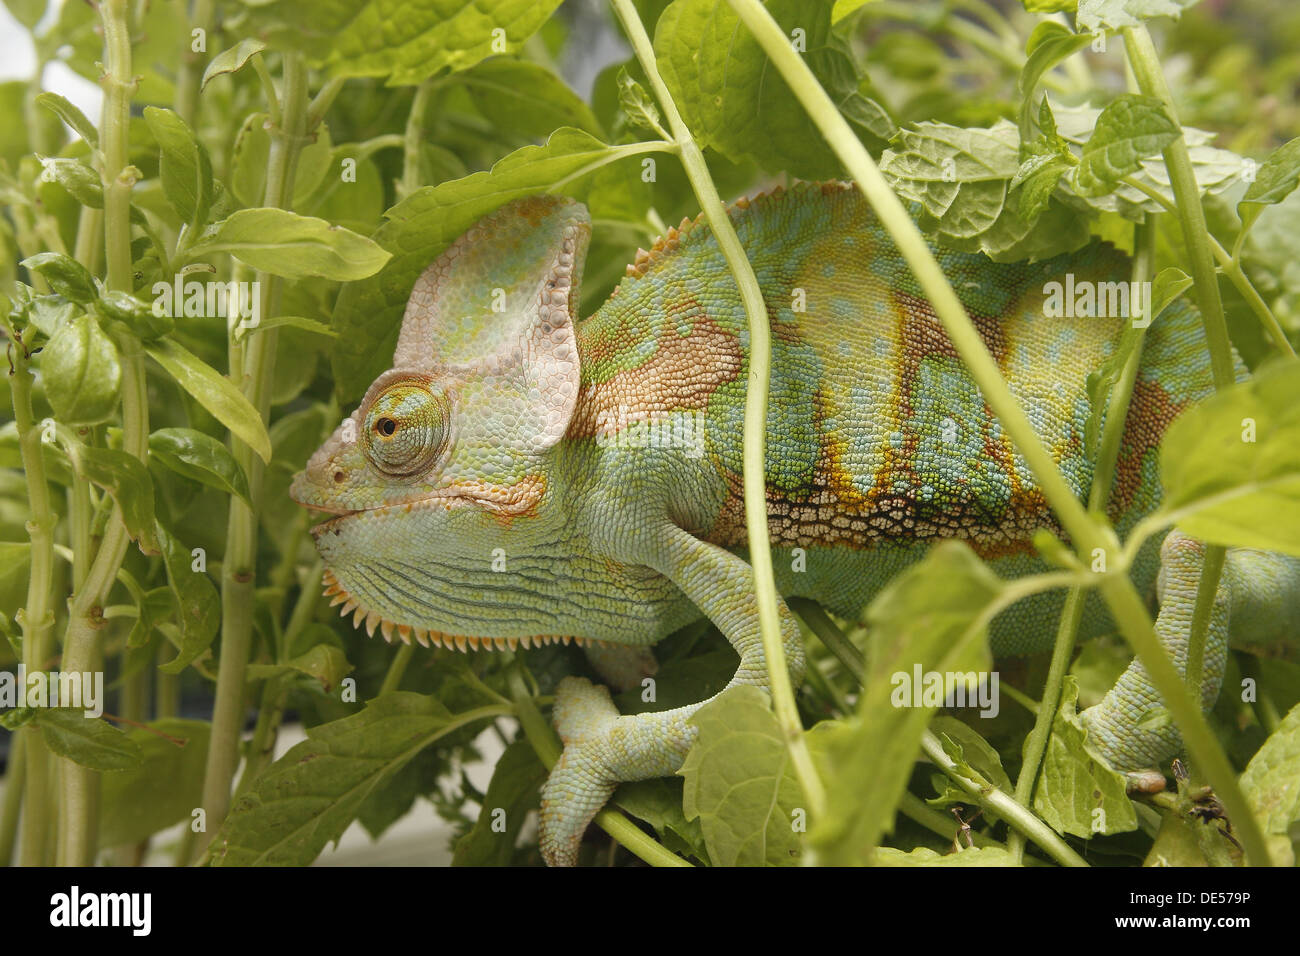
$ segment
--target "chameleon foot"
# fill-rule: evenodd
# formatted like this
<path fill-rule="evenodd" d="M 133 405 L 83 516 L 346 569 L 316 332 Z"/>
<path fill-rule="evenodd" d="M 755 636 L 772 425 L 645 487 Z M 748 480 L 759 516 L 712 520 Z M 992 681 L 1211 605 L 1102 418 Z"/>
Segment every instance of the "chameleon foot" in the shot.
<path fill-rule="evenodd" d="M 540 849 L 545 862 L 552 866 L 571 866 L 576 864 L 581 841 L 588 824 L 613 793 L 618 782 L 609 774 L 605 745 L 619 716 L 605 687 L 593 684 L 584 678 L 568 677 L 559 683 L 553 715 L 555 726 L 564 744 L 562 755 L 554 766 L 543 789 L 540 816 Z"/>

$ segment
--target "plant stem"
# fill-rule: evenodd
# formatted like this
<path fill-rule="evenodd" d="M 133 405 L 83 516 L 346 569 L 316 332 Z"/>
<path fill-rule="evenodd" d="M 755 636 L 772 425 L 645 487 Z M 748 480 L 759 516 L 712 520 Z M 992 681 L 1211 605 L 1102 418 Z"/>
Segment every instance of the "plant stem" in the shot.
<path fill-rule="evenodd" d="M 428 108 L 432 95 L 438 84 L 436 80 L 428 79 L 417 86 L 413 98 L 405 130 L 403 168 L 402 177 L 397 190 L 397 199 L 404 199 L 420 187 L 420 149 L 424 142 L 425 114 Z"/>
<path fill-rule="evenodd" d="M 1206 335 L 1215 387 L 1220 390 L 1231 386 L 1235 380 L 1233 357 L 1214 261 L 1212 243 L 1188 149 L 1180 130 L 1180 135 L 1162 151 L 1168 172 L 1186 247 L 1190 256 L 1193 281 Z M 1220 545 L 1207 545 L 1189 635 L 1184 679 L 1195 702 L 1201 704 L 1204 651 L 1212 606 L 1225 561 L 1226 549 Z M 1159 99 L 1175 124 L 1179 123 L 1177 112 L 1150 35 L 1145 26 L 1140 24 L 1123 29 L 1127 59 L 1131 64 L 1140 90 L 1146 95 Z"/>
<path fill-rule="evenodd" d="M 1215 386 L 1220 389 L 1230 386 L 1235 379 L 1229 338 L 1210 245 L 1208 229 L 1186 142 L 1180 135 L 1163 150 L 1163 156 L 1170 178 L 1170 183 L 1189 256 L 1192 276 L 1206 334 Z M 1179 122 L 1175 106 L 1149 33 L 1145 26 L 1123 27 L 1126 53 L 1141 92 L 1160 101 L 1175 124 Z"/>
<path fill-rule="evenodd" d="M 808 750 L 785 658 L 768 529 L 765 466 L 765 432 L 771 364 L 771 331 L 766 307 L 759 284 L 712 179 L 703 156 L 659 72 L 652 44 L 631 0 L 612 0 L 613 7 L 659 102 L 677 144 L 679 156 L 716 241 L 734 277 L 747 316 L 750 341 L 743 436 L 743 483 L 747 535 L 760 629 L 774 711 L 783 732 L 795 773 L 815 819 L 825 810 L 825 791 Z"/>
<path fill-rule="evenodd" d="M 30 567 L 26 600 L 20 621 L 23 633 L 23 665 L 28 674 L 42 671 L 52 651 L 54 613 L 50 603 L 54 569 L 53 535 L 56 519 L 52 511 L 41 446 L 41 429 L 34 421 L 31 397 L 32 376 L 26 345 L 14 336 L 12 359 L 14 367 L 10 382 L 13 407 L 23 465 L 27 483 L 30 515 L 27 528 L 31 544 Z M 25 750 L 26 781 L 21 784 L 24 794 L 21 859 L 22 865 L 44 865 L 50 848 L 50 776 L 51 760 L 39 728 L 33 724 L 20 729 L 18 736 Z M 16 800 L 19 784 L 10 779 L 10 796 Z"/>
<path fill-rule="evenodd" d="M 1035 722 L 1024 746 L 1024 760 L 1016 781 L 1015 798 L 1021 804 L 1032 806 L 1037 777 L 1059 706 L 1064 680 L 1074 649 L 1087 593 L 1077 585 L 1069 590 L 1059 623 L 1047 677 Z M 1146 329 L 1138 329 L 1139 337 L 1108 397 L 1106 415 L 1100 439 L 1089 496 L 1089 509 L 1095 513 L 1104 510 L 1109 499 L 1123 437 L 1129 404 L 1140 366 Z M 1148 222 L 1135 228 L 1135 248 L 1131 276 L 1133 282 L 1149 281 L 1153 269 L 1155 229 L 1152 223 Z M 1023 859 L 1024 837 L 1018 830 L 1008 837 L 1008 850 L 1019 860 Z"/>
<path fill-rule="evenodd" d="M 391 662 L 379 691 L 380 695 L 397 690 L 407 667 L 414 654 L 414 646 L 410 644 L 403 644 L 398 649 Z"/>
<path fill-rule="evenodd" d="M 561 748 L 558 738 L 538 709 L 535 701 L 525 684 L 518 668 L 512 668 L 508 679 L 516 715 L 528 741 L 548 772 L 560 756 Z M 690 863 L 668 850 L 646 834 L 619 811 L 606 807 L 597 814 L 593 822 L 618 843 L 651 866 L 670 867 L 691 867 Z"/>
<path fill-rule="evenodd" d="M 1106 554 L 1124 557 L 1113 529 L 1088 515 L 1034 431 L 917 228 L 863 146 L 766 9 L 755 0 L 727 0 L 756 38 L 866 197 L 916 277 L 968 371 L 1028 465 L 1040 491 L 1057 516 L 1076 550 L 1086 556 L 1099 549 Z M 1132 582 L 1122 573 L 1126 568 L 1114 567 L 1098 581 L 1109 608 L 1178 722 L 1190 753 L 1199 761 L 1239 830 L 1247 853 L 1259 863 L 1269 860 L 1263 837 L 1220 746 L 1155 633 Z"/>
<path fill-rule="evenodd" d="M 202 76 L 205 68 L 205 55 L 192 50 L 191 31 L 184 31 L 180 56 L 181 64 L 178 71 L 174 104 L 177 113 L 189 126 L 194 127 Z M 194 0 L 190 28 L 203 30 L 205 42 L 211 40 L 213 9 L 213 0 Z"/>
<path fill-rule="evenodd" d="M 1062 865 L 1073 867 L 1088 867 L 1087 863 L 1054 831 L 1030 810 L 997 788 L 982 788 L 959 772 L 954 762 L 944 751 L 942 745 L 933 732 L 927 729 L 922 736 L 922 748 L 934 763 L 952 780 L 985 808 L 995 812 L 1011 826 L 1033 841 Z"/>
<path fill-rule="evenodd" d="M 261 504 L 264 464 L 245 443 L 232 438 L 233 452 L 248 476 L 253 509 L 232 496 L 228 518 L 226 551 L 222 565 L 222 635 L 213 723 L 203 790 L 203 805 L 207 815 L 207 830 L 193 848 L 196 855 L 205 847 L 228 813 L 232 783 L 239 761 L 239 746 L 244 713 L 245 677 L 251 643 L 258 532 L 258 510 Z M 280 122 L 272 126 L 264 202 L 265 207 L 287 208 L 291 201 L 298 157 L 307 138 L 307 72 L 299 54 L 284 55 L 284 86 L 279 110 Z M 249 337 L 242 352 L 241 368 L 231 370 L 264 423 L 268 421 L 278 330 L 268 327 Z M 280 280 L 261 271 L 256 275 L 262 291 L 262 315 L 274 315 L 278 305 Z"/>

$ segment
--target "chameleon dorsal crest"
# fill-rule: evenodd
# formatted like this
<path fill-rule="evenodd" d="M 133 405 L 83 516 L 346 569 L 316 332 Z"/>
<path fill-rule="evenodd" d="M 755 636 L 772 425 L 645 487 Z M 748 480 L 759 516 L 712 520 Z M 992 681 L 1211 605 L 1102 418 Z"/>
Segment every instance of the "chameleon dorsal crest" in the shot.
<path fill-rule="evenodd" d="M 580 370 L 576 334 L 578 287 L 590 232 L 589 218 L 584 205 L 563 197 L 541 195 L 513 201 L 487 217 L 455 241 L 416 281 L 406 308 L 394 357 L 394 368 L 433 372 L 474 370 L 496 380 L 497 414 L 513 406 L 520 411 L 519 425 L 525 433 L 514 436 L 514 442 L 537 454 L 563 437 L 577 403 Z"/>

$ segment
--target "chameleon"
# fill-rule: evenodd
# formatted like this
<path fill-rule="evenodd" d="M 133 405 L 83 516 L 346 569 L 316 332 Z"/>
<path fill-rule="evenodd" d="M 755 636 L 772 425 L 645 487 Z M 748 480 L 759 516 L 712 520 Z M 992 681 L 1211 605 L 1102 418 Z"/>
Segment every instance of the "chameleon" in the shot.
<path fill-rule="evenodd" d="M 597 674 L 629 683 L 654 670 L 652 646 L 668 634 L 707 615 L 740 657 L 731 683 L 767 686 L 743 513 L 741 436 L 748 374 L 749 329 L 734 279 L 705 219 L 685 220 L 639 254 L 607 301 L 585 321 L 578 316 L 578 289 L 592 224 L 583 204 L 554 194 L 508 202 L 453 242 L 416 280 L 401 322 L 392 364 L 293 480 L 292 498 L 331 516 L 311 531 L 325 567 L 325 593 L 371 635 L 463 650 L 527 648 L 556 640 L 587 645 Z M 766 501 L 786 665 L 797 687 L 806 667 L 799 626 L 784 598 L 811 597 L 836 614 L 853 619 L 887 582 L 941 539 L 962 539 L 1004 579 L 1045 569 L 1031 539 L 1040 527 L 1064 537 L 1029 469 L 985 402 L 887 232 L 851 184 L 800 182 L 726 207 L 763 292 L 773 342 L 765 459 Z M 1127 316 L 1045 313 L 1048 285 L 1068 274 L 1074 287 L 1129 280 L 1129 259 L 1108 243 L 1094 242 L 1075 252 L 1036 262 L 998 264 L 980 254 L 931 247 L 1004 377 L 1074 492 L 1086 499 L 1094 470 L 1086 448 L 1087 376 L 1115 353 Z M 558 685 L 552 718 L 564 747 L 543 788 L 539 840 L 547 864 L 573 865 L 586 827 L 621 782 L 673 775 L 697 736 L 689 719 L 704 702 L 653 713 L 620 716 L 605 685 L 571 675 Z M 1121 536 L 1160 502 L 1160 436 L 1178 413 L 1214 390 L 1199 316 L 1191 305 L 1177 300 L 1147 330 L 1109 498 L 1109 516 Z M 1217 697 L 1229 646 L 1276 647 L 1300 612 L 1300 561 L 1261 551 L 1231 549 L 1213 606 L 1204 664 L 1204 705 Z M 1160 699 L 1137 661 L 1082 718 L 1096 753 L 1140 788 L 1162 788 L 1160 765 L 1182 746 L 1176 727 L 1141 720 Z M 1175 530 L 1146 542 L 1130 573 L 1143 594 L 1158 592 L 1157 636 L 1182 668 L 1205 545 Z M 1053 590 L 1023 600 L 999 613 L 988 634 L 994 655 L 1022 655 L 1051 648 L 1064 594 Z M 1085 604 L 1080 639 L 1115 629 L 1095 594 Z"/>

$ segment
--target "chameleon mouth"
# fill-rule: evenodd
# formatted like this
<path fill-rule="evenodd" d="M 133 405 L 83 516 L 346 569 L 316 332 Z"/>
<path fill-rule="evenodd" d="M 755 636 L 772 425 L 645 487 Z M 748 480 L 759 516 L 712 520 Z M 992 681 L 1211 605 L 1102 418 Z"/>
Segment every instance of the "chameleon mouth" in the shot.
<path fill-rule="evenodd" d="M 395 636 L 408 646 L 413 639 L 424 647 L 438 647 L 465 652 L 471 650 L 516 650 L 520 647 L 529 648 L 558 643 L 568 644 L 609 646 L 608 642 L 569 635 L 548 635 L 501 638 L 485 638 L 448 634 L 432 629 L 397 623 L 382 616 L 379 612 L 366 608 L 340 584 L 332 572 L 326 568 L 323 575 L 324 595 L 332 598 L 330 606 L 342 605 L 339 616 L 352 615 L 352 625 L 359 628 L 363 622 L 368 635 L 373 637 L 377 627 L 387 643 L 392 643 Z M 344 515 L 331 521 L 348 517 Z"/>

